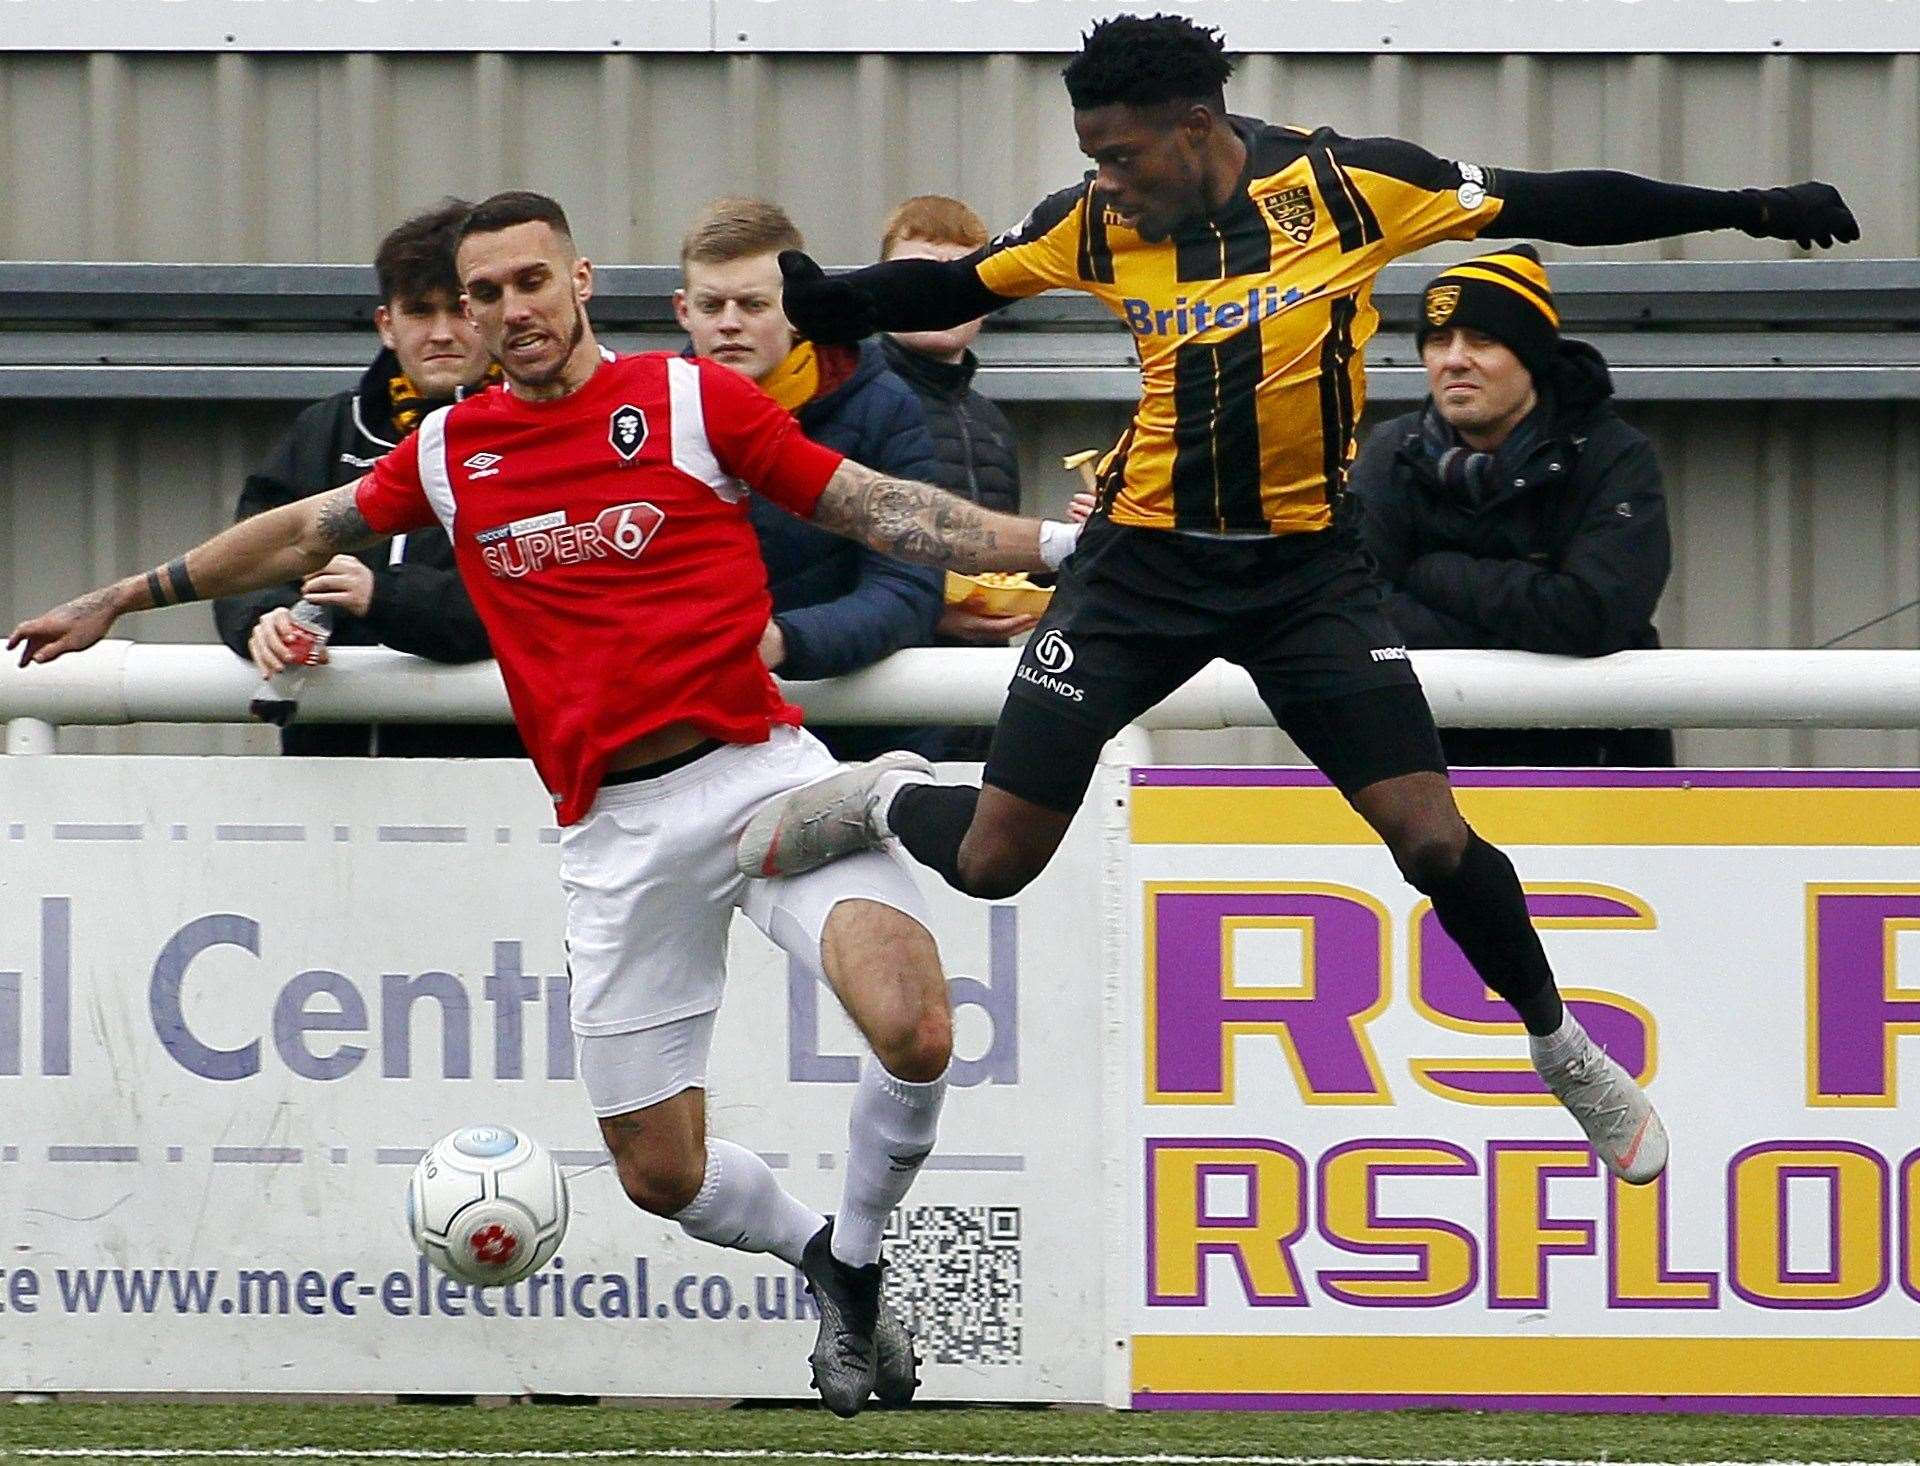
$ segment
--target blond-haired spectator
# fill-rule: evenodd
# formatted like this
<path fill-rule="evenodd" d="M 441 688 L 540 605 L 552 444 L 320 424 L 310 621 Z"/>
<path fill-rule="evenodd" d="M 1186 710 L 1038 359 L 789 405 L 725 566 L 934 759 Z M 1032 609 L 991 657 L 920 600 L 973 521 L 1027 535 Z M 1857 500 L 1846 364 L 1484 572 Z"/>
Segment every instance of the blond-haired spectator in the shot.
<path fill-rule="evenodd" d="M 807 436 L 874 470 L 900 478 L 937 481 L 935 454 L 918 397 L 890 368 L 878 342 L 822 347 L 799 339 L 783 313 L 780 251 L 803 248 L 800 232 L 779 205 L 753 198 L 723 198 L 708 204 L 686 235 L 681 252 L 683 287 L 674 294 L 676 316 L 691 338 L 691 350 L 750 378 L 796 418 Z M 941 607 L 943 576 L 819 529 L 756 494 L 750 512 L 765 560 L 774 613 L 761 642 L 762 659 L 784 677 L 810 679 L 844 675 L 872 664 L 899 649 L 929 643 Z M 872 727 L 822 729 L 822 739 L 838 758 L 863 758 L 893 747 L 938 752 L 928 730 Z"/>

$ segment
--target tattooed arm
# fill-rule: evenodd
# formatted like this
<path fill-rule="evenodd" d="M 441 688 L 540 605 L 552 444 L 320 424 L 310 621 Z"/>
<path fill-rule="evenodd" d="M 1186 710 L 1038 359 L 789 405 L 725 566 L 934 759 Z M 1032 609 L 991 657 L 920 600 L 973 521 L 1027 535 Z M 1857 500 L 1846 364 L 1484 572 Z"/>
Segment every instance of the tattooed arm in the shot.
<path fill-rule="evenodd" d="M 968 573 L 983 571 L 1045 571 L 1055 568 L 1070 546 L 1073 530 L 1061 524 L 995 512 L 925 483 L 889 477 L 847 459 L 833 475 L 814 508 L 813 523 L 898 558 Z M 1057 551 L 1049 557 L 1042 544 Z"/>
<path fill-rule="evenodd" d="M 22 647 L 20 665 L 47 661 L 97 643 L 122 613 L 239 593 L 303 577 L 339 553 L 363 547 L 380 539 L 358 510 L 355 483 L 241 521 L 167 564 L 89 592 L 15 627 L 6 647 Z"/>

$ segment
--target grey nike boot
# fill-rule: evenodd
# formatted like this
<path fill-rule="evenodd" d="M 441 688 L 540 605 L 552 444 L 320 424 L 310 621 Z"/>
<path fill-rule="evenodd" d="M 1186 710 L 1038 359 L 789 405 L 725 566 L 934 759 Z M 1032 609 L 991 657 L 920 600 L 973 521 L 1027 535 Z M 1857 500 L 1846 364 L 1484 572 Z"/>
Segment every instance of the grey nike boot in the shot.
<path fill-rule="evenodd" d="M 890 1407 L 903 1406 L 911 1402 L 920 1383 L 917 1373 L 919 1360 L 914 1350 L 914 1336 L 902 1321 L 883 1300 L 879 1305 L 875 1330 L 876 1364 L 874 1395 L 879 1404 Z"/>
<path fill-rule="evenodd" d="M 1623 1068 L 1582 1032 L 1577 1047 L 1555 1064 L 1535 1059 L 1536 1072 L 1582 1127 L 1595 1151 L 1611 1173 L 1630 1184 L 1643 1185 L 1654 1181 L 1668 1164 L 1669 1135 L 1647 1096 Z"/>
<path fill-rule="evenodd" d="M 879 1263 L 855 1269 L 839 1261 L 831 1252 L 832 1225 L 830 1221 L 805 1245 L 800 1266 L 821 1315 L 811 1359 L 814 1384 L 827 1408 L 843 1418 L 855 1416 L 863 1407 L 876 1381 L 876 1325 L 878 1320 L 881 1274 Z"/>
<path fill-rule="evenodd" d="M 876 786 L 883 774 L 911 770 L 932 778 L 932 765 L 918 754 L 896 750 L 798 788 L 761 806 L 748 821 L 736 851 L 738 870 L 752 879 L 798 874 L 855 851 L 876 847 L 886 838 L 879 825 Z"/>

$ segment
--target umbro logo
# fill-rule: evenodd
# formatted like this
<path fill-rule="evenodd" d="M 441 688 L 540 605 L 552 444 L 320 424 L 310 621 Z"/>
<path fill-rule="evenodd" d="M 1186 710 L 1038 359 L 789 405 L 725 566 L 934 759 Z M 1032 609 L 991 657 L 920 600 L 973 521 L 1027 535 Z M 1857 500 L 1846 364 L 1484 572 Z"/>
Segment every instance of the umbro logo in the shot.
<path fill-rule="evenodd" d="M 465 461 L 463 466 L 470 470 L 470 478 L 477 479 L 495 475 L 500 471 L 497 466 L 502 460 L 502 455 L 483 451 L 472 456 Z"/>

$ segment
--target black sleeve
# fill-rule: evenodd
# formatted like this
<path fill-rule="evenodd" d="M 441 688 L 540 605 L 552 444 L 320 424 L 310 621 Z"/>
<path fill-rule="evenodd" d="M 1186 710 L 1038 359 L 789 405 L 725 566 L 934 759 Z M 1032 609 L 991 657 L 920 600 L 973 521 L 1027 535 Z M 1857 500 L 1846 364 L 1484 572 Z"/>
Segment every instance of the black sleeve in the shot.
<path fill-rule="evenodd" d="M 1391 477 L 1393 458 L 1404 429 L 1389 421 L 1371 432 L 1350 467 L 1348 481 L 1349 504 L 1363 547 L 1388 585 L 1397 588 L 1413 555 L 1413 525 L 1406 501 L 1393 488 Z"/>
<path fill-rule="evenodd" d="M 1541 566 L 1526 561 L 1477 558 L 1454 550 L 1423 555 L 1408 568 L 1404 590 L 1424 605 L 1476 627 L 1476 645 L 1578 656 L 1600 656 L 1632 646 L 1650 621 L 1670 572 L 1670 537 L 1659 470 L 1651 445 L 1636 433 L 1625 435 L 1606 462 L 1595 466 L 1599 477 L 1580 525 L 1553 565 Z"/>
<path fill-rule="evenodd" d="M 888 330 L 935 330 L 966 323 L 1012 303 L 1010 299 L 985 288 L 974 269 L 985 250 L 954 261 L 907 259 L 882 262 L 855 272 L 853 277 L 872 297 L 881 327 Z"/>
<path fill-rule="evenodd" d="M 1008 514 L 1020 515 L 1022 491 L 1019 450 L 1010 421 L 992 400 L 975 393 L 980 409 L 979 426 L 992 436 L 996 446 L 1006 454 L 1008 482 L 1004 488 L 997 484 L 983 484 L 977 502 L 984 507 Z"/>
<path fill-rule="evenodd" d="M 1502 203 L 1499 215 L 1483 233 L 1529 237 L 1578 247 L 1647 241 L 1695 232 L 1737 228 L 1756 234 L 1766 226 L 1766 208 L 1756 190 L 1718 190 L 1663 182 L 1628 173 L 1606 170 L 1527 172 L 1502 168 L 1495 170 L 1494 188 Z"/>
<path fill-rule="evenodd" d="M 1388 595 L 1387 612 L 1404 646 L 1411 650 L 1482 647 L 1486 645 L 1484 634 L 1474 627 L 1425 604 L 1405 592 L 1393 591 Z"/>
<path fill-rule="evenodd" d="M 293 502 L 320 490 L 324 485 L 307 486 L 301 482 L 296 456 L 297 425 L 278 445 L 261 469 L 246 479 L 235 510 L 235 523 Z M 212 605 L 217 634 L 238 655 L 248 657 L 248 640 L 258 620 L 273 609 L 292 607 L 300 597 L 297 581 L 213 600 Z"/>
<path fill-rule="evenodd" d="M 979 481 L 977 494 L 966 480 L 964 467 L 953 473 L 959 484 L 943 484 L 940 479 L 934 482 L 983 508 L 992 508 L 1003 514 L 1018 514 L 1020 510 L 1020 443 L 1014 440 L 1014 426 L 991 398 L 969 389 L 965 400 L 954 407 L 954 413 L 968 413 L 975 446 L 990 445 L 1006 464 L 1006 484 L 1001 484 L 994 475 Z"/>
<path fill-rule="evenodd" d="M 446 664 L 484 660 L 492 655 L 489 638 L 456 571 L 427 564 L 402 563 L 374 570 L 374 591 L 365 622 L 377 642 L 400 651 Z"/>

